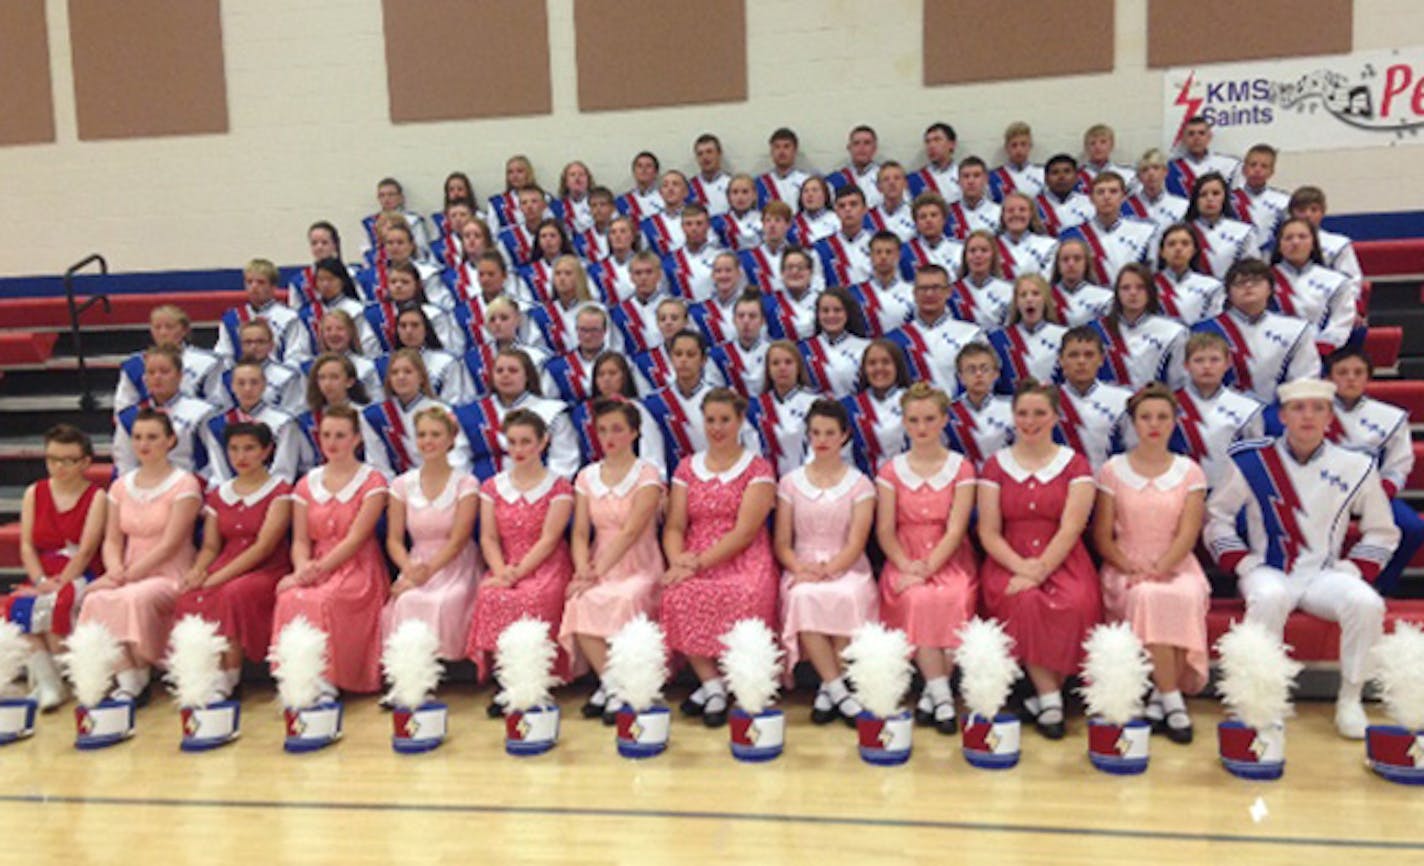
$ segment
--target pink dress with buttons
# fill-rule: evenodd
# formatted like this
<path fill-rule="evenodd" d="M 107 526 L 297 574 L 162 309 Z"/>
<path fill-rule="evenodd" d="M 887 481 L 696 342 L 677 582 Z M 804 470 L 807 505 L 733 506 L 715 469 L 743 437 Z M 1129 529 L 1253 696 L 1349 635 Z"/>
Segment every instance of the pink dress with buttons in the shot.
<path fill-rule="evenodd" d="M 792 573 L 783 571 L 781 582 L 782 643 L 786 653 L 785 676 L 789 683 L 799 656 L 799 632 L 810 632 L 848 638 L 861 624 L 878 619 L 879 598 L 869 560 L 863 551 L 846 571 L 823 580 L 792 585 Z M 803 466 L 781 478 L 778 491 L 779 507 L 790 507 L 793 514 L 793 549 L 798 559 L 807 563 L 824 562 L 839 554 L 846 543 L 857 504 L 875 499 L 875 488 L 867 477 L 850 466 L 841 481 L 829 488 L 817 488 L 809 479 Z"/>
<path fill-rule="evenodd" d="M 1015 641 L 1015 651 L 1020 660 L 1066 676 L 1077 672 L 1083 658 L 1082 643 L 1090 629 L 1100 621 L 1102 604 L 1098 576 L 1082 540 L 1077 539 L 1064 561 L 1038 586 L 1009 596 L 1005 591 L 1013 573 L 989 556 L 986 560 L 981 575 L 986 612 L 1002 621 L 1006 631 Z M 986 462 L 979 484 L 999 487 L 1003 538 L 1020 557 L 1031 558 L 1041 555 L 1059 527 L 1071 485 L 1094 483 L 1088 461 L 1072 449 L 1062 447 L 1047 465 L 1029 474 L 1014 459 L 1010 448 L 1002 449 Z"/>
<path fill-rule="evenodd" d="M 585 592 L 568 600 L 564 608 L 559 641 L 573 661 L 573 672 L 575 676 L 587 669 L 587 661 L 578 654 L 575 635 L 580 634 L 608 638 L 641 612 L 653 617 L 657 608 L 656 591 L 665 566 L 654 518 L 618 561 Z M 577 492 L 587 498 L 594 539 L 589 559 L 596 562 L 600 552 L 621 529 L 631 514 L 637 494 L 649 486 L 663 491 L 662 473 L 651 463 L 639 459 L 612 488 L 602 483 L 601 462 L 587 466 L 578 475 L 574 486 Z"/>
<path fill-rule="evenodd" d="M 489 674 L 498 637 L 511 624 L 527 615 L 547 623 L 550 639 L 557 636 L 567 588 L 573 569 L 567 541 L 561 536 L 556 548 L 531 572 L 508 587 L 485 585 L 479 588 L 466 654 L 475 661 L 482 681 Z M 549 472 L 542 483 L 527 491 L 519 491 L 510 480 L 508 472 L 503 472 L 483 482 L 480 492 L 481 499 L 493 503 L 502 554 L 508 564 L 515 564 L 539 541 L 549 509 L 557 500 L 573 500 L 573 489 L 567 479 Z M 568 657 L 561 651 L 554 671 L 561 677 L 567 675 Z"/>
<path fill-rule="evenodd" d="M 880 579 L 880 616 L 887 626 L 905 631 L 914 646 L 950 649 L 958 645 L 958 629 L 974 615 L 978 597 L 978 582 L 974 551 L 966 536 L 946 562 L 923 582 L 897 591 L 902 572 L 887 560 Z M 895 530 L 897 539 L 910 559 L 923 559 L 944 536 L 957 489 L 975 483 L 974 465 L 959 453 L 950 451 L 942 468 L 928 479 L 918 475 L 911 469 L 907 455 L 900 455 L 881 467 L 876 482 L 895 494 Z"/>
<path fill-rule="evenodd" d="M 191 567 L 196 555 L 190 525 L 173 556 L 148 574 L 132 574 L 123 586 L 99 590 L 89 589 L 83 601 L 78 623 L 97 622 L 105 626 L 121 643 L 129 643 L 141 665 L 154 665 L 164 657 L 173 620 L 174 605 L 180 591 L 182 577 Z M 175 466 L 168 476 L 156 486 L 145 488 L 135 484 L 137 469 L 131 470 L 115 481 L 108 492 L 111 505 L 119 509 L 119 529 L 124 538 L 123 563 L 128 567 L 161 543 L 177 502 L 186 499 L 200 500 L 201 493 L 196 476 Z"/>
<path fill-rule="evenodd" d="M 778 589 L 778 570 L 773 554 L 768 530 L 762 525 L 746 548 L 722 563 L 705 569 L 664 590 L 659 614 L 670 649 L 689 655 L 719 658 L 724 649 L 720 639 L 739 619 L 759 618 L 776 632 Z M 727 470 L 716 474 L 706 467 L 706 451 L 684 458 L 675 471 L 673 483 L 687 488 L 687 522 L 684 550 L 695 554 L 709 549 L 735 527 L 742 498 L 753 484 L 776 484 L 770 462 L 746 449 L 739 460 Z"/>
<path fill-rule="evenodd" d="M 1143 643 L 1165 645 L 1185 649 L 1187 663 L 1180 675 L 1180 689 L 1197 694 L 1208 681 L 1208 655 L 1206 617 L 1211 588 L 1194 553 L 1188 552 L 1168 580 L 1145 580 L 1131 585 L 1126 574 L 1105 563 L 1102 572 L 1104 604 L 1109 621 L 1128 621 Z M 1170 547 L 1178 529 L 1190 493 L 1208 489 L 1202 469 L 1188 457 L 1176 456 L 1168 471 L 1150 480 L 1135 473 L 1124 454 L 1110 458 L 1100 471 L 1098 489 L 1114 498 L 1114 533 L 1117 545 L 1130 557 L 1152 563 Z"/>
<path fill-rule="evenodd" d="M 439 639 L 439 656 L 447 661 L 464 658 L 475 601 L 477 584 L 482 568 L 479 552 L 472 535 L 451 560 L 422 584 L 392 597 L 383 610 L 381 623 L 382 643 L 404 620 L 415 619 L 426 622 Z M 431 561 L 449 541 L 458 505 L 461 501 L 478 496 L 479 482 L 475 477 L 457 470 L 451 472 L 444 489 L 432 500 L 426 497 L 421 487 L 420 470 L 414 469 L 400 476 L 391 485 L 390 496 L 404 505 L 406 530 L 411 542 L 409 555 L 412 560 Z"/>
<path fill-rule="evenodd" d="M 265 559 L 250 571 L 232 578 L 216 586 L 190 590 L 179 596 L 174 613 L 175 622 L 190 613 L 217 624 L 220 634 L 242 648 L 243 654 L 250 661 L 259 662 L 265 659 L 271 640 L 276 583 L 291 571 L 290 548 L 284 535 Z M 205 513 L 216 516 L 222 544 L 218 557 L 207 569 L 211 575 L 249 549 L 257 540 L 270 508 L 274 503 L 291 498 L 292 486 L 274 475 L 263 487 L 245 496 L 237 494 L 231 480 L 208 493 Z"/>
<path fill-rule="evenodd" d="M 278 594 L 274 613 L 273 634 L 277 639 L 285 625 L 300 615 L 328 634 L 329 643 L 328 681 L 341 690 L 369 694 L 381 689 L 380 653 L 380 615 L 388 594 L 390 574 L 375 534 L 362 540 L 352 556 L 313 585 L 296 587 Z M 386 495 L 387 485 L 381 474 L 369 465 L 363 465 L 339 492 L 328 491 L 322 480 L 328 466 L 314 468 L 294 489 L 294 520 L 305 520 L 313 561 L 324 556 L 345 539 L 366 499 Z"/>

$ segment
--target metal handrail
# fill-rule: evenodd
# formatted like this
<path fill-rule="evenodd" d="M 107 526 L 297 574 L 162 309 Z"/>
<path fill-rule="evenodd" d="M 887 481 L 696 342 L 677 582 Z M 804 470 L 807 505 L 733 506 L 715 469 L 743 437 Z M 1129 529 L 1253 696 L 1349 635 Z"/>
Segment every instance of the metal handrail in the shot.
<path fill-rule="evenodd" d="M 92 253 L 66 269 L 63 280 L 69 313 L 71 335 L 77 357 L 77 366 L 81 391 L 80 400 L 80 408 L 87 412 L 97 410 L 97 401 L 90 392 L 87 377 L 87 368 L 79 322 L 80 316 L 95 304 L 102 304 L 106 313 L 111 311 L 110 300 L 106 294 L 96 294 L 89 297 L 81 303 L 77 302 L 73 285 L 73 279 L 76 273 L 92 263 L 98 262 L 102 276 L 110 273 L 106 259 L 100 253 Z"/>

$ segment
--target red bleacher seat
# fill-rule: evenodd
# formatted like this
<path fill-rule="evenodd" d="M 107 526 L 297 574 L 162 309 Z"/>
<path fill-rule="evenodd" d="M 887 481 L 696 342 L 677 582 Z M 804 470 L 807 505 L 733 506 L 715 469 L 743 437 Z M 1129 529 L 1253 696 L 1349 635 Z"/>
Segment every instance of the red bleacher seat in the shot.
<path fill-rule="evenodd" d="M 1340 634 L 1339 625 L 1296 610 L 1290 616 L 1285 627 L 1285 642 L 1292 647 L 1292 657 L 1302 661 L 1333 661 L 1338 659 Z M 1245 613 L 1245 602 L 1241 599 L 1213 599 L 1207 616 L 1208 642 L 1213 648 L 1218 638 L 1227 631 L 1231 624 L 1243 618 Z M 1395 622 L 1401 620 L 1424 626 L 1424 599 L 1392 599 L 1387 601 L 1385 620 L 1385 631 L 1392 631 Z"/>
<path fill-rule="evenodd" d="M 1356 242 L 1354 246 L 1363 271 L 1373 277 L 1420 274 L 1424 272 L 1424 238 L 1393 240 L 1367 241 Z"/>
<path fill-rule="evenodd" d="M 111 309 L 107 312 L 100 306 L 92 307 L 83 314 L 80 321 L 86 327 L 147 324 L 152 307 L 164 304 L 174 304 L 183 308 L 194 322 L 216 322 L 225 310 L 245 302 L 245 294 L 240 291 L 130 294 L 110 295 Z M 68 306 L 64 297 L 0 299 L 0 328 L 9 323 L 23 323 L 25 327 L 54 328 L 67 328 L 69 324 Z M 277 293 L 280 299 L 285 299 L 285 291 Z"/>
<path fill-rule="evenodd" d="M 42 364 L 51 356 L 57 336 L 54 332 L 46 333 L 7 332 L 0 334 L 0 365 Z M 10 318 L 9 321 L 24 321 Z"/>
<path fill-rule="evenodd" d="M 1412 443 L 1414 456 L 1414 467 L 1406 481 L 1404 490 L 1424 490 L 1424 441 L 1416 441 Z"/>
<path fill-rule="evenodd" d="M 1363 348 L 1374 367 L 1381 368 L 1393 368 L 1398 362 L 1403 341 L 1403 328 L 1396 326 L 1375 326 L 1367 329 Z"/>
<path fill-rule="evenodd" d="M 1384 379 L 1371 381 L 1367 386 L 1366 393 L 1375 399 L 1395 405 L 1407 411 L 1411 423 L 1424 423 L 1424 381 L 1417 380 Z"/>

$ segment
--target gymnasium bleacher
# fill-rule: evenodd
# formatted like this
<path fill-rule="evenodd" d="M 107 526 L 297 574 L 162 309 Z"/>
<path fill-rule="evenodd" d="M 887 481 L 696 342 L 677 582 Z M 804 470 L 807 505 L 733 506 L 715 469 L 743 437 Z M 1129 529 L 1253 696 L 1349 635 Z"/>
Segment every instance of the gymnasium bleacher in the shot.
<path fill-rule="evenodd" d="M 70 422 L 94 436 L 97 459 L 90 476 L 106 482 L 110 475 L 111 404 L 122 360 L 148 344 L 148 311 L 160 303 L 181 305 L 193 319 L 192 343 L 211 347 L 222 311 L 243 302 L 240 271 L 149 274 L 140 273 L 0 279 L 0 428 L 0 588 L 23 579 L 19 556 L 19 510 L 23 487 L 43 474 L 41 435 L 52 423 Z M 1368 393 L 1409 411 L 1416 461 L 1402 496 L 1424 511 L 1424 238 L 1357 241 L 1355 247 L 1367 280 L 1362 297 L 1371 321 L 1365 346 L 1373 362 L 1376 377 Z M 1338 658 L 1339 627 L 1297 610 L 1288 624 L 1285 637 L 1299 659 L 1312 661 Z M 1390 599 L 1387 623 L 1399 618 L 1424 623 L 1424 553 L 1422 549 L 1406 572 L 1395 599 Z M 1219 574 L 1213 582 L 1219 592 L 1207 620 L 1212 642 L 1244 613 L 1244 602 L 1225 593 L 1233 582 Z M 70 309 L 80 310 L 77 323 L 85 361 L 81 364 Z M 93 400 L 89 410 L 80 407 L 85 382 Z M 108 301 L 85 305 L 102 294 Z"/>

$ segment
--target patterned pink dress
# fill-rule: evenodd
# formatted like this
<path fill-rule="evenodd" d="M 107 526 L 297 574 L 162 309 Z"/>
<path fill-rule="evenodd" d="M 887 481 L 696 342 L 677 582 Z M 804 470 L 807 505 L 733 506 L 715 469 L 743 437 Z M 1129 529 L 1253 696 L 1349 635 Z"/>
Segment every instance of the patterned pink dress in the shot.
<path fill-rule="evenodd" d="M 660 617 L 670 649 L 688 655 L 718 658 L 724 650 L 720 638 L 739 620 L 755 616 L 776 631 L 779 571 L 773 554 L 768 530 L 763 525 L 746 548 L 732 558 L 665 589 L 661 600 Z M 739 460 L 727 470 L 716 474 L 706 467 L 705 451 L 683 459 L 674 473 L 673 483 L 687 488 L 688 499 L 685 550 L 697 554 L 710 548 L 735 526 L 740 505 L 747 490 L 754 484 L 775 484 L 772 466 L 763 458 L 746 449 Z"/>
<path fill-rule="evenodd" d="M 1022 662 L 1039 666 L 1066 676 L 1077 672 L 1082 660 L 1082 643 L 1088 632 L 1101 618 L 1101 597 L 1098 576 L 1082 540 L 1077 540 L 1063 563 L 1038 586 L 1011 596 L 1004 592 L 1013 574 L 991 558 L 986 559 L 981 576 L 986 610 L 1004 623 L 1006 632 L 1015 639 L 1015 651 Z M 1033 472 L 1023 469 L 1013 457 L 1011 448 L 1002 449 L 986 462 L 979 484 L 999 487 L 1003 537 L 1019 556 L 1033 557 L 1042 553 L 1059 527 L 1071 484 L 1093 484 L 1092 472 L 1086 459 L 1072 449 L 1060 447 L 1057 455 L 1045 466 Z"/>
<path fill-rule="evenodd" d="M 186 591 L 178 598 L 174 614 L 175 621 L 189 614 L 195 614 L 216 624 L 221 634 L 234 644 L 240 646 L 246 659 L 256 662 L 264 660 L 270 645 L 276 583 L 291 570 L 290 547 L 284 537 L 263 562 L 251 571 L 234 577 L 215 587 Z M 263 487 L 245 496 L 237 494 L 231 480 L 208 493 L 205 513 L 216 515 L 222 545 L 219 555 L 209 568 L 209 573 L 216 572 L 244 552 L 256 542 L 271 505 L 291 497 L 291 484 L 273 475 Z"/>
<path fill-rule="evenodd" d="M 389 601 L 382 613 L 382 643 L 406 619 L 418 619 L 427 623 L 439 638 L 439 655 L 443 660 L 463 659 L 474 609 L 477 583 L 482 571 L 482 560 L 472 535 L 457 555 L 419 587 L 407 590 Z M 457 470 L 451 472 L 444 490 L 432 501 L 421 490 L 420 469 L 401 474 L 391 485 L 390 496 L 404 505 L 406 529 L 411 541 L 410 558 L 430 561 L 449 541 L 458 502 L 478 496 L 480 483 L 473 476 Z"/>
<path fill-rule="evenodd" d="M 175 554 L 154 572 L 142 575 L 129 575 L 129 581 L 122 587 L 87 591 L 78 622 L 97 622 L 106 626 L 120 642 L 132 644 L 133 652 L 142 665 L 153 665 L 164 657 L 172 624 L 174 604 L 179 594 L 183 574 L 190 568 L 196 556 L 189 525 Z M 159 544 L 168 525 L 172 522 L 174 505 L 181 500 L 202 498 L 197 478 L 188 471 L 174 467 L 166 478 L 154 487 L 144 488 L 135 483 L 138 469 L 131 470 L 116 481 L 108 491 L 111 507 L 119 508 L 119 527 L 125 539 L 123 562 L 129 566 Z"/>
<path fill-rule="evenodd" d="M 369 694 L 381 689 L 379 627 L 381 611 L 388 594 L 390 575 L 378 541 L 374 535 L 363 540 L 354 555 L 314 585 L 294 588 L 278 594 L 274 612 L 273 637 L 278 638 L 284 625 L 301 615 L 329 636 L 328 680 L 340 690 Z M 322 480 L 328 466 L 317 467 L 297 484 L 294 495 L 294 521 L 305 519 L 313 560 L 324 556 L 345 538 L 366 499 L 385 495 L 387 486 L 381 474 L 366 463 L 338 493 L 329 491 Z"/>
<path fill-rule="evenodd" d="M 478 592 L 466 655 L 476 662 L 481 680 L 488 677 L 497 640 L 505 628 L 527 614 L 548 623 L 550 638 L 557 638 L 568 583 L 572 575 L 572 561 L 567 541 L 561 538 L 555 549 L 531 572 L 509 587 L 482 586 Z M 508 472 L 502 472 L 484 482 L 480 490 L 481 499 L 493 503 L 503 556 L 507 563 L 514 564 L 539 541 L 549 509 L 556 501 L 573 499 L 573 488 L 566 478 L 548 472 L 544 481 L 533 489 L 521 492 L 512 484 Z M 568 658 L 561 652 L 556 667 L 556 674 L 567 676 Z"/>
<path fill-rule="evenodd" d="M 655 517 L 614 566 L 599 578 L 597 583 L 565 604 L 559 635 L 559 642 L 572 661 L 572 673 L 576 676 L 587 670 L 587 660 L 577 653 L 576 634 L 607 638 L 641 612 L 653 616 L 656 611 L 656 588 L 665 568 Z M 621 529 L 631 514 L 637 494 L 648 486 L 663 491 L 662 474 L 652 463 L 639 459 L 618 483 L 609 488 L 601 478 L 602 463 L 590 464 L 578 474 L 574 487 L 577 492 L 587 497 L 594 538 L 589 560 L 595 561 L 603 548 Z"/>
<path fill-rule="evenodd" d="M 792 585 L 792 574 L 784 571 L 781 580 L 782 645 L 786 652 L 785 679 L 789 684 L 800 653 L 799 633 L 805 631 L 848 638 L 860 625 L 878 618 L 879 598 L 869 560 L 863 552 L 847 570 L 829 579 Z M 850 466 L 841 481 L 831 488 L 817 488 L 807 477 L 805 467 L 800 467 L 781 479 L 778 491 L 779 507 L 790 507 L 793 512 L 793 548 L 797 558 L 807 562 L 825 561 L 837 555 L 845 545 L 857 504 L 874 500 L 877 492 L 867 476 Z"/>
<path fill-rule="evenodd" d="M 959 628 L 974 615 L 978 600 L 978 584 L 974 550 L 966 537 L 941 568 L 924 581 L 897 592 L 895 588 L 902 572 L 887 560 L 880 579 L 881 618 L 887 626 L 904 630 L 915 647 L 956 648 Z M 975 483 L 974 463 L 951 450 L 941 469 L 929 478 L 919 476 L 910 467 L 908 455 L 898 455 L 880 469 L 876 483 L 895 493 L 895 536 L 907 555 L 914 559 L 925 558 L 945 534 L 957 489 Z"/>
<path fill-rule="evenodd" d="M 1168 581 L 1148 580 L 1129 586 L 1127 575 L 1105 563 L 1102 572 L 1103 601 L 1108 620 L 1129 622 L 1145 644 L 1160 644 L 1186 649 L 1187 664 L 1180 676 L 1180 689 L 1195 694 L 1207 684 L 1208 670 L 1206 616 L 1211 588 L 1194 553 L 1188 553 Z M 1150 480 L 1134 472 L 1125 454 L 1111 458 L 1100 471 L 1098 489 L 1114 497 L 1114 533 L 1116 541 L 1127 555 L 1151 563 L 1169 548 L 1176 533 L 1190 493 L 1208 489 L 1204 471 L 1190 458 L 1176 456 L 1167 472 Z"/>

